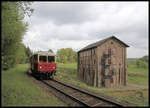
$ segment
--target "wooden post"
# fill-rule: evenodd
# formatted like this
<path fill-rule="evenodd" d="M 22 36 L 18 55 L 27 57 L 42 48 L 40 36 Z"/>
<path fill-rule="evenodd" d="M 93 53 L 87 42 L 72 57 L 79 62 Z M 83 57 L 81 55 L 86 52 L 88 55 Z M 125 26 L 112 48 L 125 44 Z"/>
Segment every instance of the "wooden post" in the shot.
<path fill-rule="evenodd" d="M 126 57 L 126 48 L 124 48 L 125 51 L 124 52 L 125 56 L 124 54 L 125 59 L 124 62 L 124 66 L 125 78 L 125 87 L 127 84 L 127 79 L 128 77 L 127 70 Z"/>

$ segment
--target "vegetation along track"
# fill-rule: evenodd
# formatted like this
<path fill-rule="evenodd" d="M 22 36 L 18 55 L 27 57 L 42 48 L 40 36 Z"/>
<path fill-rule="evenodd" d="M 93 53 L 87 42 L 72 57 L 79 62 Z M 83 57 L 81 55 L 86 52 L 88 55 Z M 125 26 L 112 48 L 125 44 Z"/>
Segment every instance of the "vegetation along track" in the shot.
<path fill-rule="evenodd" d="M 134 104 L 126 103 L 127 102 L 122 102 L 120 101 L 107 96 L 89 91 L 83 88 L 79 87 L 78 86 L 66 83 L 57 79 L 52 79 L 54 80 L 42 80 L 43 83 L 59 92 L 64 95 L 70 98 L 74 101 L 75 101 L 82 106 L 88 106 L 92 107 L 97 106 L 111 106 L 109 107 L 118 106 L 118 107 L 121 106 L 125 107 L 130 106 L 135 106 Z"/>

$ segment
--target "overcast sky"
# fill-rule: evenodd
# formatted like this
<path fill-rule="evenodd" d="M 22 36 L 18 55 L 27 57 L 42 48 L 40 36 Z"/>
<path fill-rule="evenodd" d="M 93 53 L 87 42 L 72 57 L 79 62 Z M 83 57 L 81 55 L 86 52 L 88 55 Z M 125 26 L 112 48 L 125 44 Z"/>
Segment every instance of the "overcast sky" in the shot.
<path fill-rule="evenodd" d="M 40 51 L 38 50 L 46 51 L 50 48 L 56 53 L 57 50 L 61 48 L 72 48 L 77 51 L 91 43 L 101 40 L 113 35 L 124 42 L 130 46 L 127 50 L 127 57 L 130 58 L 141 57 L 148 54 L 148 2 L 34 2 L 32 5 L 35 11 L 31 17 L 25 19 L 29 24 L 28 30 L 23 39 L 23 43 L 31 48 L 32 51 Z"/>

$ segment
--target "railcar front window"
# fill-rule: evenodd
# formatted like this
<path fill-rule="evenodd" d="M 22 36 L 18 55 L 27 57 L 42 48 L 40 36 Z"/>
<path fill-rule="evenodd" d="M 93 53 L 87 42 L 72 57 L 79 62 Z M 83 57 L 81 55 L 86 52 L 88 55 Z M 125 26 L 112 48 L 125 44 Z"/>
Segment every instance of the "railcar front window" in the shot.
<path fill-rule="evenodd" d="M 48 62 L 55 62 L 55 56 L 48 56 Z"/>
<path fill-rule="evenodd" d="M 46 62 L 47 62 L 47 57 L 45 56 L 40 56 L 39 61 Z"/>

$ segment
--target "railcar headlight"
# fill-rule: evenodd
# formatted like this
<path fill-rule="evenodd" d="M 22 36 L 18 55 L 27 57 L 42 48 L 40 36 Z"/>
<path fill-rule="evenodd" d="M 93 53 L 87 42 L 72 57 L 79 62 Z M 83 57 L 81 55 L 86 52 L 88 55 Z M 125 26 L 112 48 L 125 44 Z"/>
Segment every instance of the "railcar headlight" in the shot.
<path fill-rule="evenodd" d="M 43 66 L 40 66 L 40 70 L 42 67 Z"/>
<path fill-rule="evenodd" d="M 55 67 L 52 68 L 55 69 Z"/>

